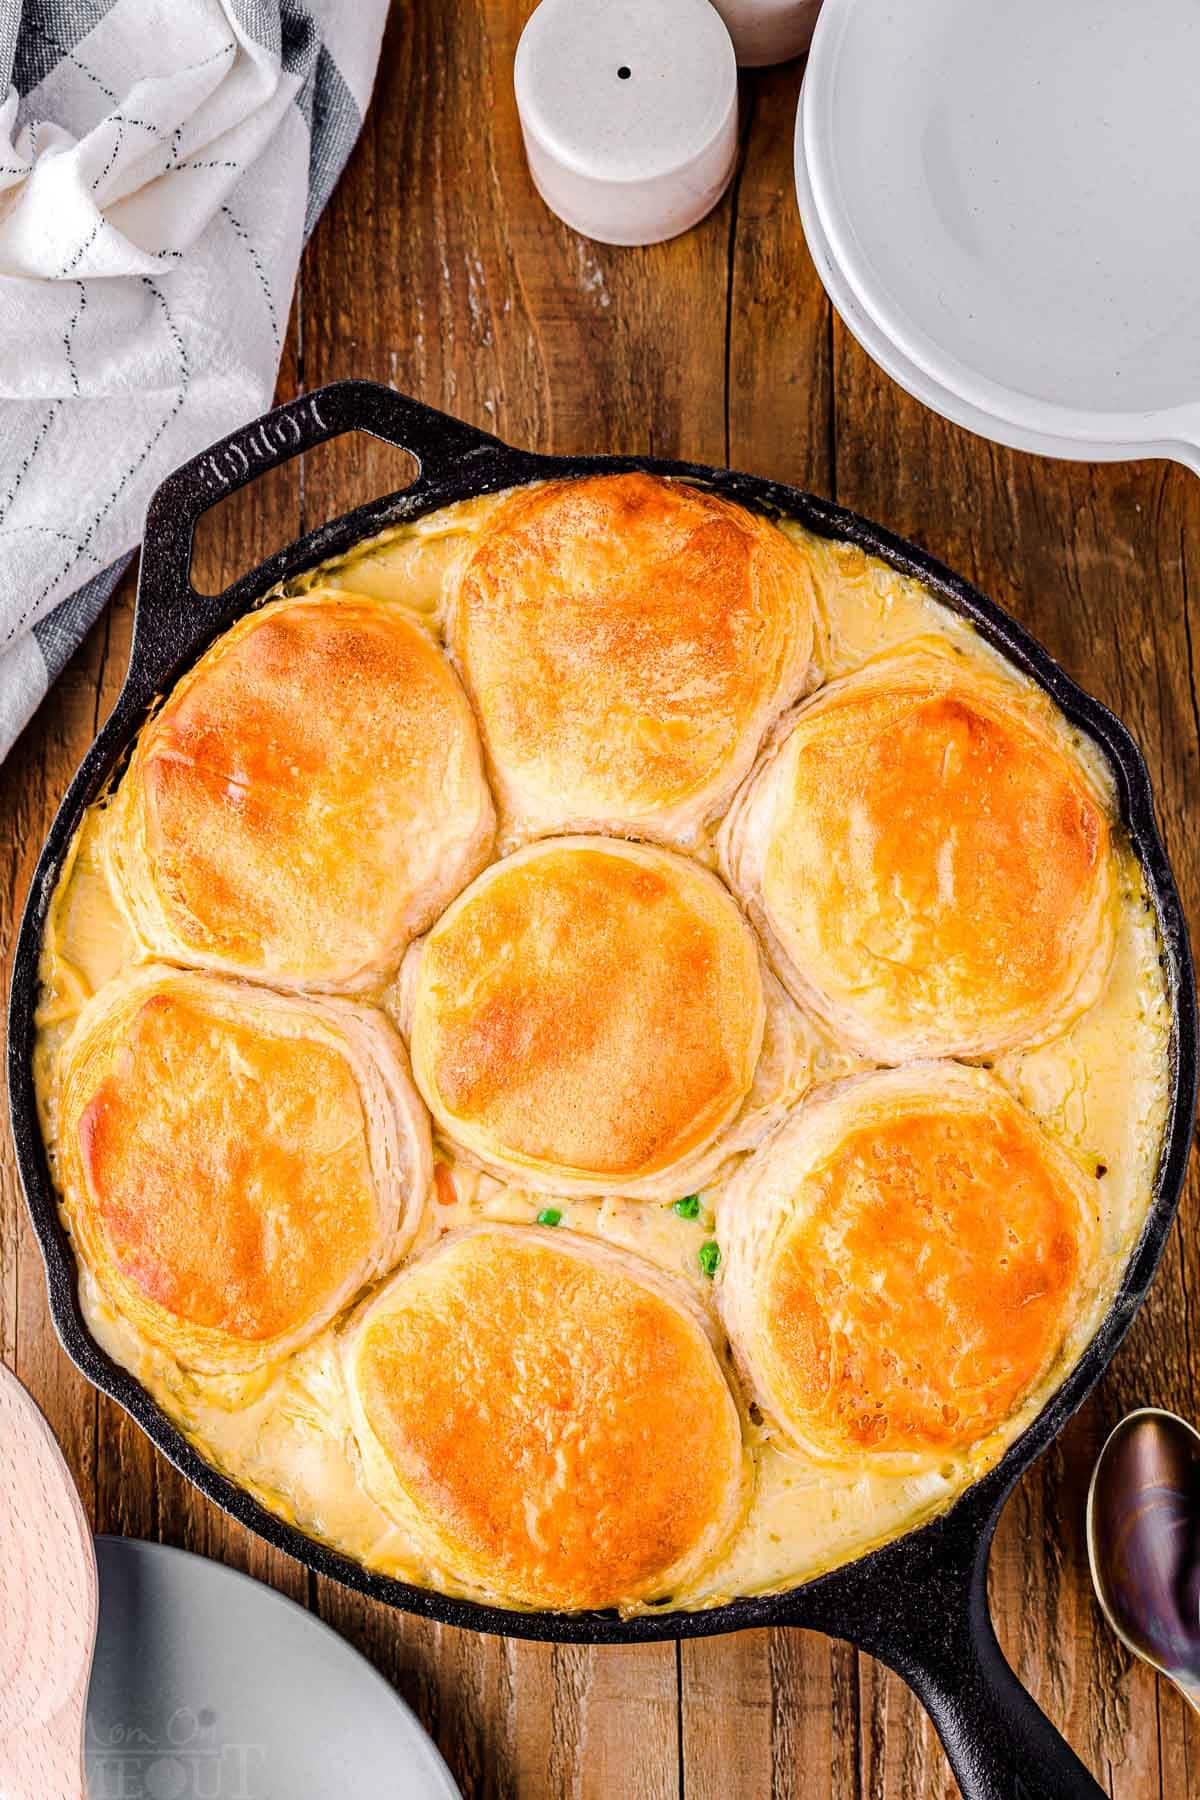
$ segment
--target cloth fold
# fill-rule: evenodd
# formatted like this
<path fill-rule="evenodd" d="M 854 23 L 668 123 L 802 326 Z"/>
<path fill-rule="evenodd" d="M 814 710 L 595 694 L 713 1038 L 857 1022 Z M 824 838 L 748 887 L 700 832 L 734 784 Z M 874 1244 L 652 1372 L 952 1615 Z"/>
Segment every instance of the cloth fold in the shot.
<path fill-rule="evenodd" d="M 0 456 L 0 753 L 2 757 L 114 589 L 138 541 L 148 496 L 170 469 L 270 404 L 300 252 L 350 152 L 369 99 L 388 0 L 52 0 L 0 0 Z"/>

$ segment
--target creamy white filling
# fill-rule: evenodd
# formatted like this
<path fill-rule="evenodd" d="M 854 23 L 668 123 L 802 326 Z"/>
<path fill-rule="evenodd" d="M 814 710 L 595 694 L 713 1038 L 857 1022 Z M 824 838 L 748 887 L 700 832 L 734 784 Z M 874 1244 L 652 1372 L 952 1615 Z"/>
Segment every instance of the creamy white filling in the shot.
<path fill-rule="evenodd" d="M 1102 1257 L 1094 1306 L 1078 1322 L 1060 1362 L 1001 1432 L 963 1457 L 931 1456 L 897 1474 L 862 1458 L 845 1465 L 816 1464 L 751 1425 L 757 1484 L 747 1518 L 718 1567 L 674 1604 L 713 1605 L 733 1595 L 788 1585 L 860 1554 L 941 1510 L 1010 1443 L 1083 1349 L 1110 1301 L 1149 1204 L 1166 1115 L 1169 1012 L 1155 928 L 1136 862 L 1118 837 L 1120 889 L 1116 952 L 1102 996 L 1058 1040 L 1033 1050 L 1009 1053 L 995 1064 L 996 1076 L 1087 1166 L 1106 1170 L 1100 1183 Z M 96 1338 L 151 1391 L 203 1453 L 276 1512 L 375 1569 L 419 1582 L 431 1579 L 416 1548 L 368 1496 L 359 1476 L 333 1326 L 283 1364 L 246 1378 L 197 1378 L 137 1336 L 114 1312 L 85 1268 L 79 1276 L 84 1313 Z M 43 951 L 36 1072 L 43 1123 L 53 1160 L 57 1116 L 54 1086 L 57 1053 L 88 996 L 124 968 L 137 952 L 107 887 L 98 847 L 104 812 L 96 808 L 87 818 L 53 904 Z M 820 594 L 816 660 L 821 679 L 846 673 L 880 652 L 930 635 L 947 638 L 993 672 L 1007 665 L 921 588 L 847 545 L 813 544 Z M 488 498 L 402 528 L 322 574 L 321 581 L 403 605 L 438 632 L 448 582 L 495 501 Z M 683 1277 L 711 1313 L 713 1293 L 697 1255 L 710 1238 L 725 1172 L 702 1193 L 696 1220 L 681 1219 L 669 1206 L 618 1199 L 557 1200 L 563 1226 L 626 1248 Z M 864 1066 L 772 986 L 768 1039 L 752 1098 L 764 1110 Z M 547 1197 L 502 1184 L 465 1165 L 444 1161 L 419 1228 L 415 1249 L 479 1217 L 531 1222 Z M 1106 796 L 1113 788 L 1100 752 L 1074 733 L 1075 749 Z M 396 982 L 378 996 L 386 1012 L 399 1017 Z M 712 866 L 708 841 L 696 853 Z"/>

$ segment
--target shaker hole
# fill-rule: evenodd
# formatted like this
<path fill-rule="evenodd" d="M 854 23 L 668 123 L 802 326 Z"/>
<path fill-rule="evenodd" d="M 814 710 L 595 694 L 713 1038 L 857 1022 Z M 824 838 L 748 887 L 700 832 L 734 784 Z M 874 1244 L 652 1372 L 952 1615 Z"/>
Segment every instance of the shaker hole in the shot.
<path fill-rule="evenodd" d="M 617 75 L 619 79 L 624 80 L 630 79 L 632 71 L 628 66 L 622 65 L 617 70 Z"/>

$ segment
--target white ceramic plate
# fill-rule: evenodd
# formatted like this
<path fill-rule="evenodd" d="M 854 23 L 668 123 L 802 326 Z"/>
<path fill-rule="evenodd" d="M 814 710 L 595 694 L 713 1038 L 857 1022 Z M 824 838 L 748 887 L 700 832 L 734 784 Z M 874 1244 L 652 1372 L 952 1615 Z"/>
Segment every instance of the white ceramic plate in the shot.
<path fill-rule="evenodd" d="M 100 1628 L 88 1702 L 86 1745 L 89 1800 L 314 1800 L 352 1795 L 372 1800 L 456 1800 L 458 1791 L 442 1759 L 405 1703 L 364 1659 L 318 1619 L 264 1585 L 212 1561 L 153 1543 L 102 1536 L 96 1540 L 100 1588 Z"/>
<path fill-rule="evenodd" d="M 810 55 L 797 125 L 797 189 L 810 250 L 847 326 L 900 383 L 937 410 L 984 435 L 1042 453 L 1105 459 L 1168 454 L 1200 472 L 1200 6 L 1193 0 L 895 0 L 826 0 Z"/>
<path fill-rule="evenodd" d="M 985 413 L 966 404 L 905 359 L 861 307 L 826 243 L 808 183 L 802 145 L 803 92 L 796 126 L 796 176 L 799 205 L 809 251 L 822 283 L 839 315 L 862 347 L 899 385 L 931 409 L 981 435 L 996 438 L 1017 448 L 1043 450 L 1042 442 L 1035 443 L 1017 428 L 1008 429 Z"/>

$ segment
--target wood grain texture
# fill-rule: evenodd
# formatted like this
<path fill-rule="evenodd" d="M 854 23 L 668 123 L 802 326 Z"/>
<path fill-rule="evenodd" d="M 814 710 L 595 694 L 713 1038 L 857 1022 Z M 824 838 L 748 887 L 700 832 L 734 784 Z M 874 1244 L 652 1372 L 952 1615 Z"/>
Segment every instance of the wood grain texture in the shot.
<path fill-rule="evenodd" d="M 0 1790 L 8 1800 L 84 1800 L 83 1750 L 86 1696 L 98 1622 L 98 1579 L 92 1535 L 73 1480 L 48 1425 L 25 1388 L 6 1367 L 0 1365 L 0 1595 L 5 1600 L 0 1610 Z"/>
<path fill-rule="evenodd" d="M 580 240 L 540 205 L 525 170 L 511 88 L 511 55 L 533 0 L 459 0 L 447 6 L 394 5 L 372 109 L 359 145 L 306 254 L 288 335 L 279 398 L 347 374 L 379 378 L 523 445 L 555 451 L 645 451 L 731 464 L 827 492 L 927 546 L 1011 608 L 1083 682 L 1122 714 L 1144 745 L 1188 915 L 1200 918 L 1200 840 L 1193 813 L 1200 769 L 1200 483 L 1156 463 L 1107 468 L 1049 463 L 991 447 L 928 414 L 880 375 L 832 315 L 803 245 L 790 177 L 798 64 L 744 78 L 742 166 L 730 194 L 696 231 L 645 251 L 612 249 Z M 0 1156 L 0 1356 L 19 1371 L 49 1415 L 97 1528 L 166 1539 L 243 1566 L 317 1608 L 393 1681 L 429 1726 L 467 1795 L 601 1799 L 951 1800 L 955 1787 L 933 1733 L 900 1682 L 846 1645 L 780 1631 L 620 1651 L 504 1643 L 406 1618 L 316 1579 L 248 1536 L 197 1496 L 108 1401 L 99 1401 L 58 1351 L 47 1316 L 42 1273 L 5 1141 Z M 1200 1731 L 1173 1690 L 1130 1660 L 1099 1620 L 1087 1581 L 1081 1522 L 1087 1472 L 1107 1426 L 1133 1403 L 1154 1401 L 1200 1417 L 1200 1251 L 1194 1183 L 1153 1293 L 1102 1389 L 1015 1494 L 1002 1523 L 991 1574 L 999 1633 L 1019 1671 L 1116 1800 L 1200 1800 Z M 9 758 L 0 803 L 6 885 L 0 931 L 6 957 L 39 842 L 70 775 L 118 688 L 130 637 L 130 582 Z M 226 503 L 206 535 L 203 576 L 214 587 L 312 524 L 402 480 L 394 451 L 358 436 L 325 448 Z"/>

